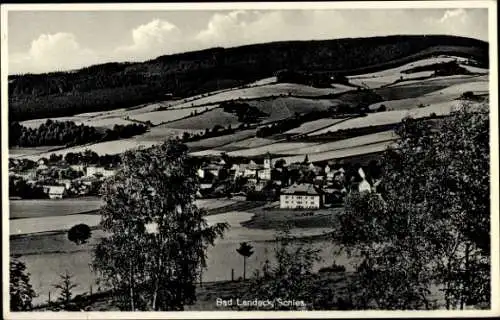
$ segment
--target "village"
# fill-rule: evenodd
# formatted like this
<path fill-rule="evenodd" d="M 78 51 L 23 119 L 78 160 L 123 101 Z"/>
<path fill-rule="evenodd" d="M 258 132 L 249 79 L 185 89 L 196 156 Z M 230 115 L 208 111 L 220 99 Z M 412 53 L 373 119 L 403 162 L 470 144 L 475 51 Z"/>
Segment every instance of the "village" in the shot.
<path fill-rule="evenodd" d="M 380 188 L 380 163 L 374 159 L 364 166 L 346 161 L 329 161 L 325 163 L 315 163 L 309 162 L 307 154 L 302 162 L 288 164 L 282 159 L 273 159 L 269 153 L 260 159 L 238 160 L 223 156 L 215 158 L 196 158 L 198 165 L 196 171 L 200 184 L 197 198 L 201 199 L 243 197 L 246 201 L 279 201 L 280 209 L 318 209 L 341 204 L 345 195 L 351 192 L 377 192 Z M 102 163 L 74 162 L 66 158 L 54 156 L 49 159 L 41 158 L 35 162 L 27 159 L 9 159 L 9 174 L 11 186 L 11 199 L 45 198 L 58 199 L 100 195 L 100 187 L 105 179 L 114 176 L 119 168 L 119 163 Z"/>

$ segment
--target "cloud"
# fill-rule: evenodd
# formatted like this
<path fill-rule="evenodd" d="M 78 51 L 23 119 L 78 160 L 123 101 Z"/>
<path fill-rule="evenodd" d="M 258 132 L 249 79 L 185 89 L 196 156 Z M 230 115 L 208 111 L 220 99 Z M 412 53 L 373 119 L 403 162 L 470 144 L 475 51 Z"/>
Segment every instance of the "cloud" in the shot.
<path fill-rule="evenodd" d="M 445 12 L 441 18 L 440 17 L 439 22 L 444 23 L 450 20 L 458 20 L 462 22 L 465 22 L 467 15 L 466 11 L 462 8 L 458 8 L 460 9 L 446 10 Z"/>
<path fill-rule="evenodd" d="M 11 56 L 9 65 L 10 73 L 37 72 L 45 72 L 50 71 L 74 69 L 103 61 L 93 51 L 87 48 L 83 48 L 78 42 L 74 34 L 61 32 L 53 34 L 42 34 L 36 39 L 32 41 L 29 51 L 25 53 L 15 54 Z"/>
<path fill-rule="evenodd" d="M 155 19 L 147 23 L 139 26 L 133 29 L 131 33 L 133 42 L 132 44 L 126 46 L 118 47 L 114 52 L 117 58 L 120 58 L 128 60 L 142 60 L 152 58 L 157 56 L 176 52 L 186 45 L 185 44 L 181 30 L 175 25 L 167 21 L 159 19 Z"/>

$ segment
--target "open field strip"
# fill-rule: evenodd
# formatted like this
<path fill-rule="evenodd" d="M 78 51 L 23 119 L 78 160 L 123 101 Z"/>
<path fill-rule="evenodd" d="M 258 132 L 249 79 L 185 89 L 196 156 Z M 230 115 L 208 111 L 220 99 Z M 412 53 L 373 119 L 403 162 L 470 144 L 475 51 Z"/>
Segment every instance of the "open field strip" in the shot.
<path fill-rule="evenodd" d="M 420 118 L 430 116 L 430 114 L 434 113 L 438 116 L 446 115 L 452 112 L 457 107 L 460 105 L 461 101 L 457 100 L 453 101 L 449 101 L 430 105 L 430 106 L 408 110 L 398 110 L 366 114 L 368 116 L 353 118 L 348 120 L 316 132 L 309 135 L 314 136 L 336 131 L 373 126 L 395 124 L 401 122 L 402 119 L 406 117 Z"/>
<path fill-rule="evenodd" d="M 488 69 L 480 68 L 472 66 L 466 65 L 459 65 L 464 68 L 468 71 L 473 73 L 484 74 L 488 74 L 489 72 L 489 70 Z"/>
<path fill-rule="evenodd" d="M 435 73 L 432 71 L 421 71 L 423 72 L 418 72 L 406 74 L 396 74 L 367 78 L 362 78 L 352 79 L 348 81 L 355 85 L 365 87 L 372 89 L 377 88 L 388 85 L 394 83 L 397 81 L 405 82 L 404 81 L 422 78 L 430 77 Z"/>
<path fill-rule="evenodd" d="M 353 90 L 352 87 L 336 84 L 334 88 L 316 88 L 304 85 L 287 83 L 276 83 L 278 84 L 273 84 L 248 88 L 238 89 L 220 93 L 206 97 L 190 102 L 180 104 L 173 107 L 173 109 L 188 108 L 203 105 L 215 104 L 227 101 L 242 99 L 246 100 L 267 97 L 287 96 L 289 95 L 302 97 L 307 96 L 313 97 L 340 93 Z"/>
<path fill-rule="evenodd" d="M 402 65 L 398 67 L 388 69 L 376 72 L 351 76 L 347 78 L 357 79 L 364 78 L 381 77 L 398 73 L 402 73 L 402 72 L 412 68 L 425 66 L 432 65 L 438 63 L 444 63 L 453 61 L 458 59 L 457 57 L 449 56 L 442 56 L 440 57 L 426 58 L 418 60 Z"/>
<path fill-rule="evenodd" d="M 377 72 L 352 76 L 348 77 L 350 83 L 360 86 L 371 88 L 377 88 L 394 83 L 395 81 L 402 80 L 404 81 L 422 77 L 430 77 L 435 72 L 431 71 L 425 71 L 410 73 L 404 73 L 404 71 L 415 67 L 431 65 L 437 63 L 449 62 L 458 59 L 455 57 L 437 57 L 433 58 L 428 58 L 412 62 L 399 67 L 389 69 Z"/>
<path fill-rule="evenodd" d="M 467 83 L 479 81 L 479 82 L 484 81 L 488 81 L 488 75 L 451 75 L 449 76 L 441 76 L 433 77 L 426 79 L 414 80 L 410 80 L 399 83 L 395 83 L 387 87 L 391 88 L 409 86 L 420 85 L 424 85 L 428 86 L 432 85 L 441 86 L 441 85 L 448 86 L 455 85 L 453 84 Z"/>
<path fill-rule="evenodd" d="M 285 132 L 285 134 L 306 134 L 335 124 L 346 120 L 345 118 L 336 119 L 330 118 L 323 118 L 325 119 L 320 119 L 304 123 L 298 127 Z"/>
<path fill-rule="evenodd" d="M 289 118 L 295 116 L 296 113 L 308 113 L 312 111 L 326 111 L 333 106 L 339 105 L 342 101 L 338 99 L 314 99 L 291 97 L 281 97 L 273 99 L 263 99 L 248 101 L 248 104 L 257 108 L 268 115 L 265 121 L 277 121 Z"/>
<path fill-rule="evenodd" d="M 331 160 L 357 156 L 368 154 L 381 152 L 387 149 L 387 147 L 394 144 L 394 141 L 386 141 L 382 142 L 343 149 L 329 151 L 312 154 L 308 154 L 308 160 L 311 162 L 315 162 Z M 301 155 L 289 156 L 284 155 L 283 157 L 279 156 L 271 160 L 273 164 L 280 159 L 284 159 L 287 164 L 301 162 L 303 161 L 305 155 Z"/>
<path fill-rule="evenodd" d="M 63 147 L 65 146 L 42 146 L 40 147 L 13 147 L 9 148 L 9 157 L 12 158 L 18 158 L 26 156 L 31 156 L 47 152 L 53 149 L 58 149 Z"/>
<path fill-rule="evenodd" d="M 277 77 L 273 76 L 273 77 L 266 78 L 250 83 L 247 85 L 248 87 L 257 86 L 267 85 L 272 84 L 277 82 Z"/>
<path fill-rule="evenodd" d="M 124 152 L 132 149 L 143 148 L 148 148 L 158 144 L 163 141 L 146 141 L 148 140 L 141 141 L 133 137 L 131 138 L 103 142 L 92 144 L 72 147 L 52 152 L 46 152 L 34 155 L 27 156 L 23 156 L 23 158 L 31 159 L 35 161 L 43 157 L 48 158 L 52 154 L 60 155 L 64 156 L 68 153 L 72 152 L 73 153 L 84 152 L 85 150 L 89 150 L 95 152 L 99 155 L 107 155 L 120 154 Z"/>
<path fill-rule="evenodd" d="M 190 116 L 191 113 L 194 112 L 200 113 L 206 110 L 210 110 L 219 107 L 216 105 L 209 106 L 196 108 L 181 109 L 171 108 L 167 110 L 148 112 L 140 114 L 131 115 L 130 119 L 143 122 L 151 121 L 152 125 L 157 125 L 181 119 Z"/>
<path fill-rule="evenodd" d="M 369 107 L 370 110 L 377 110 L 380 106 L 384 105 L 388 111 L 407 109 L 412 109 L 416 108 L 421 105 L 426 106 L 431 104 L 442 103 L 455 100 L 459 96 L 456 94 L 431 94 L 424 95 L 416 98 L 400 99 L 385 101 L 380 102 L 372 104 Z"/>
<path fill-rule="evenodd" d="M 356 147 L 366 145 L 389 141 L 393 141 L 399 138 L 394 132 L 395 131 L 390 130 L 390 131 L 379 132 L 377 133 L 349 138 L 337 141 L 323 143 L 312 146 L 293 149 L 279 151 L 278 153 L 282 155 L 307 155 L 311 154 L 343 149 Z"/>
<path fill-rule="evenodd" d="M 193 134 L 204 133 L 204 130 L 190 129 L 179 129 L 171 128 L 167 125 L 169 124 L 159 125 L 160 126 L 151 127 L 148 131 L 143 134 L 132 137 L 139 141 L 160 141 L 160 142 L 168 140 L 170 138 L 182 137 L 184 132 L 188 132 L 189 134 Z"/>
<path fill-rule="evenodd" d="M 470 91 L 474 93 L 489 93 L 489 81 L 475 81 L 473 82 L 455 84 L 443 89 L 433 92 L 426 94 L 429 95 L 454 95 L 458 97 L 465 92 Z"/>
<path fill-rule="evenodd" d="M 198 141 L 188 142 L 186 144 L 190 150 L 196 149 L 199 150 L 216 148 L 230 143 L 246 139 L 255 136 L 255 129 L 246 130 L 238 131 L 232 134 L 215 137 L 204 139 Z"/>
<path fill-rule="evenodd" d="M 243 149 L 254 148 L 258 147 L 272 144 L 277 142 L 277 140 L 276 140 L 265 138 L 252 137 L 244 140 L 238 141 L 219 147 L 218 146 L 218 150 L 223 151 L 233 151 Z"/>
<path fill-rule="evenodd" d="M 273 144 L 254 148 L 238 150 L 226 153 L 228 156 L 237 157 L 250 157 L 262 155 L 268 152 L 271 153 L 278 153 L 282 151 L 300 148 L 308 147 L 319 144 L 314 142 L 279 142 Z"/>
<path fill-rule="evenodd" d="M 217 108 L 209 111 L 196 116 L 178 120 L 166 124 L 169 128 L 182 129 L 201 129 L 199 130 L 212 129 L 214 126 L 219 125 L 226 128 L 229 124 L 235 128 L 239 125 L 238 117 L 234 114 L 225 112 L 222 108 Z"/>

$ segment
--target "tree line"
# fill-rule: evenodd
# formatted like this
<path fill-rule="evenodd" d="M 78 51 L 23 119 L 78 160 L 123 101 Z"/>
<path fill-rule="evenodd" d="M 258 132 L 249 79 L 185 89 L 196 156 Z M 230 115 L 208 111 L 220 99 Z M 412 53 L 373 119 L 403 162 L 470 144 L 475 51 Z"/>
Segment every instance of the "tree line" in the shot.
<path fill-rule="evenodd" d="M 147 131 L 147 126 L 135 123 L 124 125 L 120 125 L 116 124 L 112 129 L 107 129 L 103 131 L 95 127 L 82 124 L 78 125 L 71 121 L 55 121 L 48 119 L 37 128 L 30 128 L 22 125 L 18 122 L 13 121 L 9 123 L 9 146 L 29 147 L 48 146 L 62 145 L 67 146 L 72 146 L 105 141 L 116 140 L 122 138 L 126 138 L 141 134 Z"/>

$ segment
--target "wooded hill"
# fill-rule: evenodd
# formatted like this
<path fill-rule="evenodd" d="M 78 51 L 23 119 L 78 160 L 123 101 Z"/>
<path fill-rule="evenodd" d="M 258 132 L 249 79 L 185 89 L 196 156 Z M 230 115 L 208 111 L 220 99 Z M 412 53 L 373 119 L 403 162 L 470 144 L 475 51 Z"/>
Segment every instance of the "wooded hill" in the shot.
<path fill-rule="evenodd" d="M 488 67 L 488 43 L 474 39 L 450 36 L 431 36 L 397 36 L 310 41 L 290 41 L 250 45 L 225 49 L 217 48 L 164 56 L 141 63 L 110 63 L 91 66 L 76 71 L 39 74 L 9 75 L 9 120 L 23 120 L 36 118 L 66 116 L 84 112 L 101 111 L 133 106 L 138 104 L 168 99 L 169 96 L 182 97 L 228 88 L 271 76 L 283 69 L 311 73 L 352 74 L 377 71 L 407 63 L 413 60 L 441 54 L 455 55 L 473 59 L 481 67 Z"/>

